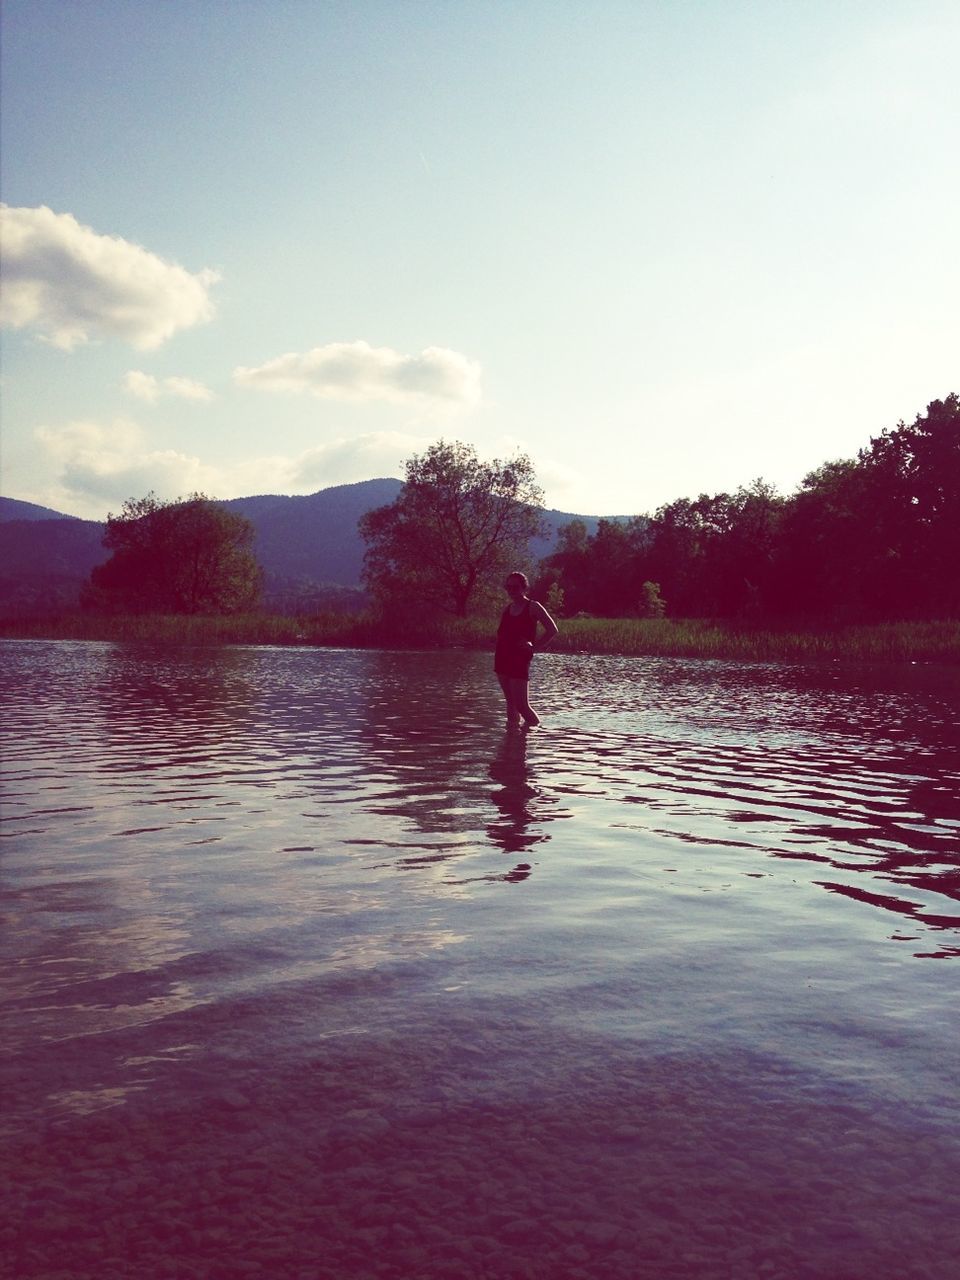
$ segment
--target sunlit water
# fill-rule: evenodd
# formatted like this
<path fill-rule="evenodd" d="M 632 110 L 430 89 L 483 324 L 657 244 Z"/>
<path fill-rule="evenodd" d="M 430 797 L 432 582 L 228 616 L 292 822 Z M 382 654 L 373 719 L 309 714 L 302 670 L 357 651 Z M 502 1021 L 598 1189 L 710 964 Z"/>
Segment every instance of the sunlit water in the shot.
<path fill-rule="evenodd" d="M 0 1038 L 6 1216 L 0 1213 L 0 1253 L 17 1277 L 464 1277 L 925 1278 L 942 1277 L 960 1254 L 960 673 L 943 668 L 853 669 L 555 655 L 538 657 L 533 697 L 545 724 L 528 735 L 506 735 L 489 655 L 241 648 L 164 651 L 93 644 L 3 642 L 4 819 L 0 847 Z"/>

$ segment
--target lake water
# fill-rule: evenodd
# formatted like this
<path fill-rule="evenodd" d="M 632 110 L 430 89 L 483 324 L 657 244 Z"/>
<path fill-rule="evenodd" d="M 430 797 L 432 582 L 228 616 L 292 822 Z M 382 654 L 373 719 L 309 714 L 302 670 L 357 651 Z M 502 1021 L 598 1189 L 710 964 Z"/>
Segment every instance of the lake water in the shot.
<path fill-rule="evenodd" d="M 0 1253 L 19 1280 L 201 1277 L 612 1280 L 944 1280 L 960 1251 L 960 670 L 811 667 L 547 654 L 537 659 L 532 699 L 545 724 L 526 735 L 506 735 L 489 655 L 254 648 L 177 649 L 3 641 L 4 818 L 0 848 L 0 1074 L 5 1214 L 0 1214 Z"/>

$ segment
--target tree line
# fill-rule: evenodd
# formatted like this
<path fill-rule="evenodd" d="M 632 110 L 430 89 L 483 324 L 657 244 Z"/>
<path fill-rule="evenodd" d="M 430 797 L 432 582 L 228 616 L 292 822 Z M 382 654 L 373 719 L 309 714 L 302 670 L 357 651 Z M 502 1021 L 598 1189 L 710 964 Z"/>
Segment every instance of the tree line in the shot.
<path fill-rule="evenodd" d="M 882 433 L 852 459 L 826 463 L 808 475 L 794 495 L 782 496 L 761 478 L 735 492 L 679 499 L 626 522 L 603 520 L 592 537 L 578 520 L 561 529 L 558 547 L 542 564 L 537 590 L 563 595 L 564 612 L 606 616 L 649 615 L 665 607 L 670 616 L 752 620 L 767 619 L 863 622 L 960 617 L 960 400 L 953 394 L 929 405 L 925 414 Z"/>
<path fill-rule="evenodd" d="M 806 477 L 795 495 L 783 496 L 761 478 L 731 493 L 682 498 L 626 521 L 602 519 L 592 535 L 579 519 L 560 527 L 555 551 L 536 566 L 528 563 L 528 543 L 543 530 L 543 497 L 530 459 L 521 452 L 506 460 L 481 461 L 471 445 L 440 441 L 406 462 L 404 485 L 395 501 L 362 516 L 358 530 L 366 543 L 363 581 L 382 618 L 406 625 L 430 609 L 461 617 L 493 610 L 506 572 L 521 567 L 535 578 L 534 594 L 561 615 L 627 616 L 856 622 L 960 618 L 960 399 L 953 393 L 908 424 L 884 431 L 852 459 L 826 463 Z M 94 570 L 83 596 L 85 607 L 108 611 L 224 614 L 251 610 L 260 598 L 263 574 L 252 552 L 252 523 L 201 494 L 164 503 L 152 495 L 125 503 L 121 515 L 109 517 L 103 543 L 113 555 Z"/>

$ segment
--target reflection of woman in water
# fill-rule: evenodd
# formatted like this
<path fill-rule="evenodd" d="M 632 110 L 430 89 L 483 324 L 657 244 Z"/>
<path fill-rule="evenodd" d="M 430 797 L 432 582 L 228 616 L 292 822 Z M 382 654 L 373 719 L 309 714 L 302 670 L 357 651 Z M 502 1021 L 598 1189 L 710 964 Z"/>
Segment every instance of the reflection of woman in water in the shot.
<path fill-rule="evenodd" d="M 550 838 L 539 830 L 540 824 L 530 805 L 539 795 L 530 767 L 526 764 L 527 736 L 509 732 L 504 737 L 496 755 L 489 767 L 490 776 L 501 785 L 491 796 L 499 812 L 499 818 L 488 823 L 487 832 L 491 842 L 510 854 L 526 853 L 534 846 Z M 530 873 L 530 864 L 521 863 L 506 877 L 513 880 L 524 878 Z"/>
<path fill-rule="evenodd" d="M 527 595 L 529 584 L 525 574 L 513 571 L 503 583 L 511 601 L 504 610 L 498 627 L 494 667 L 506 700 L 508 730 L 519 728 L 523 724 L 530 727 L 540 724 L 540 718 L 529 705 L 528 688 L 530 663 L 535 649 L 545 647 L 558 633 L 558 627 L 544 607 Z M 537 641 L 538 627 L 543 627 L 545 634 Z"/>

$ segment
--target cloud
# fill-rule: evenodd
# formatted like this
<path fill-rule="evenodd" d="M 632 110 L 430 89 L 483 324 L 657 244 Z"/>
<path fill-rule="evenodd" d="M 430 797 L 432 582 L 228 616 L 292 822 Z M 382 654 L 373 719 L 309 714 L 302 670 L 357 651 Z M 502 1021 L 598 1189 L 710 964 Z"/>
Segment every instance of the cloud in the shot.
<path fill-rule="evenodd" d="M 123 384 L 124 390 L 140 399 L 153 403 L 158 399 L 160 394 L 160 386 L 158 380 L 155 376 L 138 371 L 129 371 L 125 376 Z"/>
<path fill-rule="evenodd" d="M 570 496 L 575 493 L 581 477 L 575 468 L 559 461 L 549 458 L 545 458 L 536 462 L 536 473 L 545 495 L 545 504 L 557 508 L 566 509 L 564 505 Z"/>
<path fill-rule="evenodd" d="M 188 378 L 173 376 L 167 377 L 161 380 L 153 375 L 138 371 L 131 371 L 126 374 L 123 383 L 124 388 L 129 394 L 153 404 L 162 396 L 171 396 L 196 401 L 210 401 L 214 399 L 214 393 L 202 383 Z"/>
<path fill-rule="evenodd" d="M 141 425 L 120 417 L 107 424 L 80 420 L 57 427 L 41 427 L 35 434 L 56 471 L 57 485 L 35 499 L 58 509 L 70 510 L 94 518 L 103 518 L 107 509 L 117 510 L 126 498 L 143 496 L 152 490 L 165 500 L 196 491 L 223 498 L 263 493 L 307 494 L 334 485 L 387 476 L 401 476 L 403 459 L 428 447 L 429 439 L 397 432 L 376 432 L 350 438 L 342 437 L 291 456 L 273 455 L 213 465 L 198 457 L 173 450 L 153 450 Z"/>
<path fill-rule="evenodd" d="M 124 500 L 154 492 L 166 500 L 198 491 L 223 499 L 269 493 L 303 495 L 333 486 L 384 477 L 403 478 L 403 462 L 413 454 L 423 454 L 433 438 L 400 431 L 371 432 L 353 436 L 342 435 L 297 453 L 265 455 L 216 463 L 172 449 L 153 449 L 143 426 L 127 418 L 117 418 L 107 424 L 83 420 L 40 429 L 35 433 L 56 474 L 56 483 L 29 496 L 32 501 L 94 519 L 103 519 L 108 510 L 118 511 Z M 549 459 L 537 465 L 537 473 L 548 494 L 547 506 L 574 511 L 565 498 L 576 489 L 577 473 L 560 463 Z M 502 436 L 495 453 L 504 459 L 523 447 L 522 441 Z"/>
<path fill-rule="evenodd" d="M 428 439 L 397 432 L 374 432 L 351 438 L 341 438 L 306 451 L 293 460 L 290 473 L 290 484 L 295 490 L 311 492 L 323 487 L 374 478 L 402 476 L 404 459 L 415 453 L 422 452 L 430 445 Z"/>
<path fill-rule="evenodd" d="M 125 498 L 141 496 L 154 489 L 161 497 L 172 497 L 198 490 L 207 490 L 217 477 L 215 469 L 201 463 L 200 459 L 171 450 L 151 450 L 146 446 L 143 429 L 128 419 L 117 419 L 108 424 L 83 421 L 72 422 L 58 428 L 40 427 L 35 434 L 58 468 L 60 489 L 73 499 L 79 499 L 85 510 L 101 510 L 104 503 L 119 505 Z"/>
<path fill-rule="evenodd" d="M 215 398 L 214 393 L 203 384 L 195 380 L 178 376 L 171 376 L 164 379 L 162 384 L 164 391 L 173 396 L 184 399 L 200 401 L 209 401 Z"/>
<path fill-rule="evenodd" d="M 47 207 L 15 208 L 0 206 L 4 256 L 2 324 L 16 329 L 31 328 L 57 347 L 68 351 L 92 338 L 115 337 L 142 349 L 156 348 L 178 330 L 211 320 L 214 310 L 208 291 L 219 275 L 206 269 L 194 274 L 120 237 L 102 235 L 79 223 L 71 214 L 57 214 Z"/>
<path fill-rule="evenodd" d="M 364 402 L 427 403 L 465 406 L 475 404 L 480 398 L 480 365 L 455 351 L 438 347 L 428 347 L 417 355 L 405 355 L 387 347 L 375 348 L 363 341 L 333 343 L 315 348 L 303 354 L 288 353 L 255 368 L 237 367 L 233 377 L 239 385 L 280 392 L 309 393 L 324 398 Z"/>

